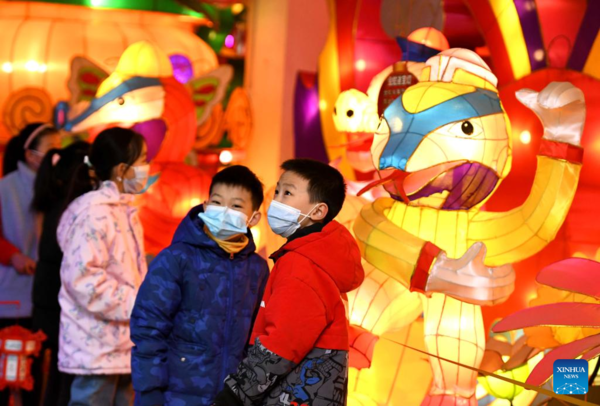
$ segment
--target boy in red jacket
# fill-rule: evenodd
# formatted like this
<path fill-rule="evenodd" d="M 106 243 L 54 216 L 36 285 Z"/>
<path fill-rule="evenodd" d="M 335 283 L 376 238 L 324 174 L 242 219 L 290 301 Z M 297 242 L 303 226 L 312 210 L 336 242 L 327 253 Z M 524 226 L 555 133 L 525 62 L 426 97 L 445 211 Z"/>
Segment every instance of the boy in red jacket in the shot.
<path fill-rule="evenodd" d="M 248 356 L 241 362 L 236 373 L 228 376 L 225 381 L 225 388 L 216 398 L 215 405 L 297 405 L 324 406 L 346 404 L 348 355 L 348 324 L 344 299 L 346 293 L 357 288 L 364 278 L 359 249 L 350 233 L 334 219 L 341 209 L 345 198 L 345 184 L 342 176 L 336 169 L 317 161 L 306 159 L 293 159 L 285 162 L 281 167 L 284 171 L 278 182 L 274 198 L 268 210 L 268 222 L 274 232 L 288 239 L 286 244 L 271 256 L 275 262 L 253 330 Z"/>

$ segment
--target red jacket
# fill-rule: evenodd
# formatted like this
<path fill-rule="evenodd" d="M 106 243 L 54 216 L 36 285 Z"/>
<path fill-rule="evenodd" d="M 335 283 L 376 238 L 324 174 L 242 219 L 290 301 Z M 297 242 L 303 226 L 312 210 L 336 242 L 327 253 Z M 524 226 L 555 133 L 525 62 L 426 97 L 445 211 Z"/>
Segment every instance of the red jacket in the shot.
<path fill-rule="evenodd" d="M 294 240 L 283 246 L 274 256 L 277 260 L 265 290 L 262 303 L 255 324 L 250 343 L 254 345 L 256 337 L 269 350 L 282 357 L 297 364 L 314 348 L 348 351 L 349 345 L 346 307 L 342 298 L 346 293 L 359 287 L 364 278 L 359 249 L 354 239 L 347 229 L 337 222 L 332 220 L 323 230 Z"/>

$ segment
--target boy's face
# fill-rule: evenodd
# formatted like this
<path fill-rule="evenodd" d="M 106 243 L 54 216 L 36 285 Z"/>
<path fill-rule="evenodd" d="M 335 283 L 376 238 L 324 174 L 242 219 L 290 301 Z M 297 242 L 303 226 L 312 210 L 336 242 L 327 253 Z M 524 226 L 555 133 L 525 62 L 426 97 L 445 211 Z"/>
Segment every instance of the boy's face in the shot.
<path fill-rule="evenodd" d="M 252 197 L 251 193 L 247 190 L 241 187 L 222 184 L 214 184 L 207 203 L 209 205 L 224 206 L 237 211 L 244 213 L 250 221 L 248 224 L 249 227 L 256 225 L 260 219 L 260 212 L 255 212 L 253 208 Z"/>
<path fill-rule="evenodd" d="M 308 191 L 309 181 L 290 171 L 285 171 L 281 176 L 277 184 L 275 191 L 274 200 L 300 210 L 302 214 L 310 214 L 309 218 L 303 221 L 304 216 L 299 216 L 298 221 L 301 221 L 301 228 L 302 228 L 323 220 L 327 213 L 327 204 L 316 202 L 310 202 L 310 196 Z"/>

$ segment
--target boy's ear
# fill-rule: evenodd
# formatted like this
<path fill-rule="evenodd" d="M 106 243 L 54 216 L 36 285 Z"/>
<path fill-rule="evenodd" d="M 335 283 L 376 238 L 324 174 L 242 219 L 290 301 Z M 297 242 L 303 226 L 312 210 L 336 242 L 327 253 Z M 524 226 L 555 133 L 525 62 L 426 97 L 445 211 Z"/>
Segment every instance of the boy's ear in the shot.
<path fill-rule="evenodd" d="M 323 221 L 326 216 L 327 216 L 328 212 L 328 205 L 325 203 L 321 203 L 315 208 L 310 217 L 312 221 Z"/>
<path fill-rule="evenodd" d="M 253 227 L 253 226 L 257 225 L 261 218 L 262 214 L 260 211 L 256 211 L 248 224 L 249 227 Z"/>

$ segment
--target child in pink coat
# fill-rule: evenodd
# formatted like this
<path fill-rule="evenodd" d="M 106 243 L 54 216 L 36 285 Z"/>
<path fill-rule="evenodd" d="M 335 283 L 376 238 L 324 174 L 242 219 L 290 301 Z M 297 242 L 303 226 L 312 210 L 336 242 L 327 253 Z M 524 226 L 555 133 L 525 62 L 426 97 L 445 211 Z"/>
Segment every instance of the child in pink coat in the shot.
<path fill-rule="evenodd" d="M 145 186 L 149 169 L 146 159 L 146 146 L 142 136 L 130 130 L 113 128 L 100 133 L 92 145 L 90 155 L 76 174 L 71 190 L 76 191 L 83 185 L 95 183 L 95 189 L 73 200 L 61 218 L 57 234 L 63 257 L 61 268 L 61 289 L 59 295 L 61 314 L 59 345 L 59 371 L 76 375 L 71 388 L 71 405 L 130 405 L 133 399 L 130 361 L 132 344 L 130 340 L 129 319 L 139 287 L 147 271 L 144 251 L 142 227 L 133 203 L 133 193 L 140 193 Z"/>

